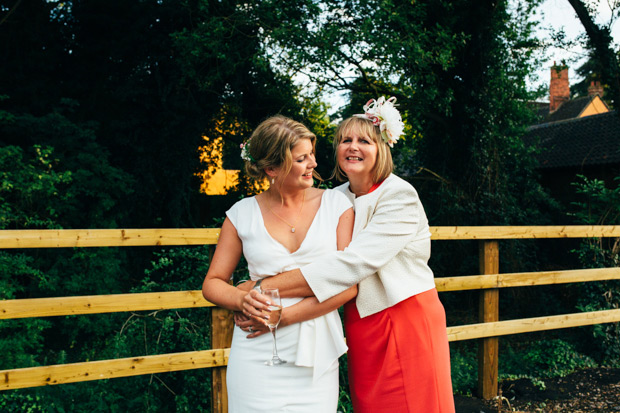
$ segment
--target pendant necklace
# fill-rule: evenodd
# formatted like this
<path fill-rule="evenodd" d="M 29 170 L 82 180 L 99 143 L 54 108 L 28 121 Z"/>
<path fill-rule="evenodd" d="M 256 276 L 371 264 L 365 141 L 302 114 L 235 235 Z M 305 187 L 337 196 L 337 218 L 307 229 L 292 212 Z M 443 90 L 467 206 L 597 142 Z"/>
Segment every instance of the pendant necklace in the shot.
<path fill-rule="evenodd" d="M 268 202 L 267 205 L 270 211 L 278 218 L 289 226 L 291 227 L 291 233 L 295 233 L 296 230 L 295 225 L 292 225 L 278 214 L 274 212 L 270 205 L 270 202 Z M 295 224 L 302 212 L 305 200 L 305 197 L 306 191 L 304 190 L 301 207 L 297 217 L 295 221 Z"/>

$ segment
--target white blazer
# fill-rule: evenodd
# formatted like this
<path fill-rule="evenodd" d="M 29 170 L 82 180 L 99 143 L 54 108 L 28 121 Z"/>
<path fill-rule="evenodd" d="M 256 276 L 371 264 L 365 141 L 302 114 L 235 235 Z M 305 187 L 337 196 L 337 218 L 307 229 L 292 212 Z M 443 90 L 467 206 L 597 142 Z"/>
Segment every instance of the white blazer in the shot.
<path fill-rule="evenodd" d="M 355 216 L 353 240 L 344 251 L 334 252 L 317 261 L 299 268 L 316 296 L 321 302 L 341 292 L 354 285 L 359 283 L 356 304 L 361 317 L 365 317 L 379 312 L 417 294 L 435 288 L 433 273 L 427 263 L 430 256 L 430 232 L 426 215 L 417 193 L 413 186 L 392 173 L 379 187 L 369 194 L 357 198 L 349 189 L 349 182 L 337 187 L 354 202 Z"/>

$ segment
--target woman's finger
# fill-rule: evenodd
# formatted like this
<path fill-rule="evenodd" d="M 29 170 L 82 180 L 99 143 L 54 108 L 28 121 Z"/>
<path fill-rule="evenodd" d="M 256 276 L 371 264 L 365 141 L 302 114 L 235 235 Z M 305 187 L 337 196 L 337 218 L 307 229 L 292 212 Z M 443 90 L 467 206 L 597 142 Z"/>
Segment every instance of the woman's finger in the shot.
<path fill-rule="evenodd" d="M 244 297 L 243 308 L 243 313 L 247 316 L 254 316 L 259 317 L 266 318 L 265 311 L 269 312 L 267 303 L 269 303 L 268 297 L 263 296 L 256 291 L 252 290 Z"/>
<path fill-rule="evenodd" d="M 249 327 L 250 333 L 247 337 L 248 338 L 254 338 L 269 332 L 269 329 L 262 318 L 261 319 L 253 318 L 253 323 L 251 327 Z"/>
<path fill-rule="evenodd" d="M 241 312 L 235 311 L 233 314 L 234 321 L 237 326 L 239 326 L 240 321 L 241 322 L 250 320 L 250 318 Z"/>
<path fill-rule="evenodd" d="M 254 338 L 260 336 L 267 333 L 267 331 L 259 330 L 261 331 L 254 331 L 250 334 L 245 337 L 249 339 Z"/>
<path fill-rule="evenodd" d="M 239 328 L 244 329 L 251 327 L 254 325 L 254 321 L 250 319 L 244 318 L 246 319 L 241 320 L 238 322 L 236 322 L 236 324 Z"/>
<path fill-rule="evenodd" d="M 263 313 L 261 309 L 258 309 L 253 305 L 247 302 L 243 302 L 243 313 L 248 317 L 261 317 Z"/>

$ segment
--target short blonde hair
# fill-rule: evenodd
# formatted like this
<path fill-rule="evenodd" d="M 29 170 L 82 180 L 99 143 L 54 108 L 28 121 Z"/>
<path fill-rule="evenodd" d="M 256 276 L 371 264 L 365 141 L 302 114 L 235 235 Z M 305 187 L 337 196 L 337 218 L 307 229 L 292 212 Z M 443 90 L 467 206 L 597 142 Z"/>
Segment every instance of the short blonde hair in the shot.
<path fill-rule="evenodd" d="M 351 117 L 341 122 L 337 128 L 333 142 L 335 166 L 332 176 L 341 182 L 347 181 L 349 179 L 339 166 L 337 156 L 337 149 L 343 138 L 355 134 L 368 138 L 375 142 L 377 146 L 377 158 L 373 170 L 373 182 L 375 183 L 383 181 L 393 172 L 394 166 L 390 148 L 381 136 L 380 127 L 374 125 L 371 120 L 357 117 Z"/>
<path fill-rule="evenodd" d="M 291 171 L 293 160 L 291 150 L 301 139 L 309 139 L 312 145 L 313 152 L 315 151 L 316 137 L 306 126 L 301 123 L 281 115 L 275 115 L 265 120 L 255 129 L 247 143 L 251 161 L 245 161 L 245 169 L 247 174 L 253 178 L 260 180 L 264 179 L 268 177 L 264 169 L 271 167 L 275 167 L 282 168 L 286 176 Z"/>

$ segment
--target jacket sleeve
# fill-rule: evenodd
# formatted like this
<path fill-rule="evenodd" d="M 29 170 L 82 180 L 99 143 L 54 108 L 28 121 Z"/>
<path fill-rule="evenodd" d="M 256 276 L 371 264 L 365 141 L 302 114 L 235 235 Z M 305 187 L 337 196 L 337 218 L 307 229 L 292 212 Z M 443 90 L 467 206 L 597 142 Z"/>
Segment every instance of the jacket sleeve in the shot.
<path fill-rule="evenodd" d="M 335 295 L 360 282 L 375 273 L 389 262 L 417 236 L 420 220 L 425 219 L 420 212 L 422 208 L 417 193 L 413 187 L 404 181 L 398 181 L 397 185 L 387 188 L 380 193 L 375 203 L 358 208 L 358 202 L 356 202 L 356 214 L 361 213 L 369 216 L 367 225 L 359 231 L 349 246 L 343 251 L 331 253 L 319 261 L 307 265 L 300 268 L 301 272 L 316 296 L 321 302 Z"/>

